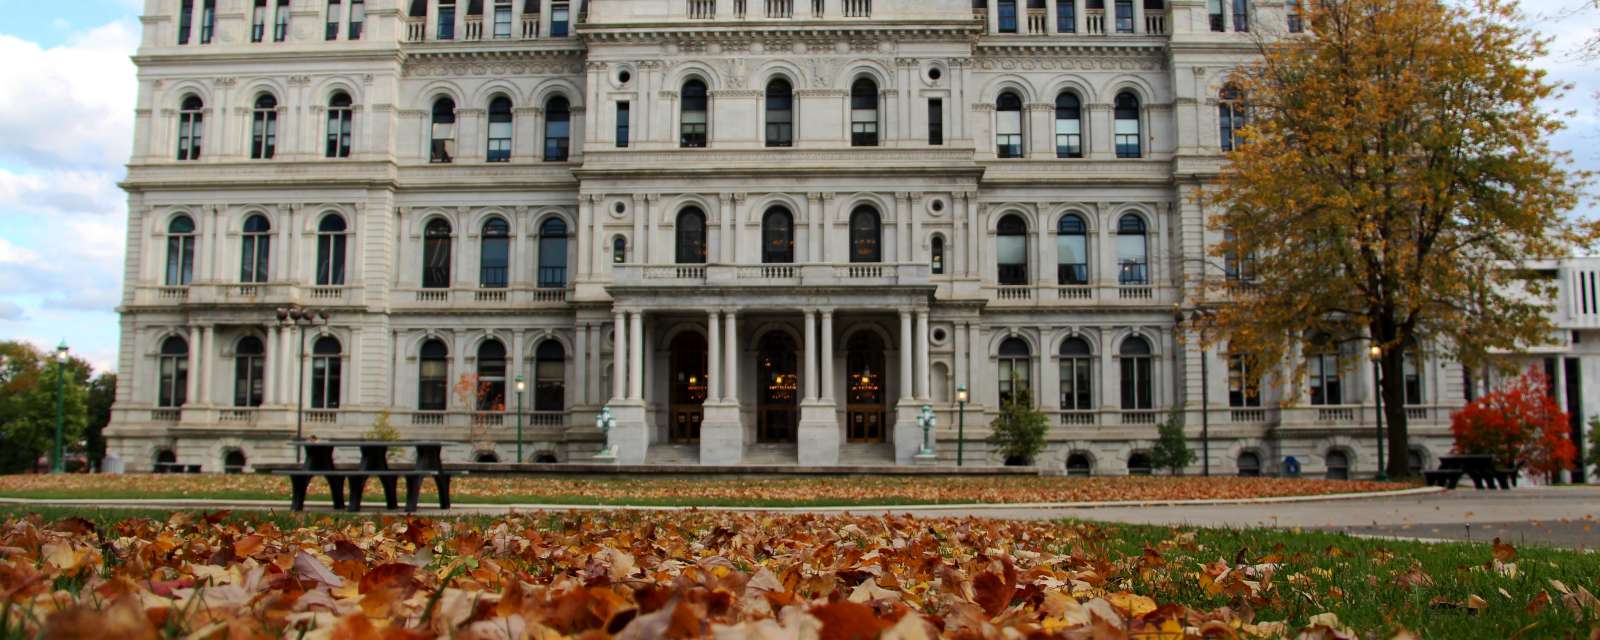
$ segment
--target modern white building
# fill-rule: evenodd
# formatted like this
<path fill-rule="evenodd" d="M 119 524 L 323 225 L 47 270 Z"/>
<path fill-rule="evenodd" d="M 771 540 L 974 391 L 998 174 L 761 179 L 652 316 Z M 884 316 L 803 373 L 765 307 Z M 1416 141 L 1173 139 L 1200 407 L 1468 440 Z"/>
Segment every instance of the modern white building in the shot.
<path fill-rule="evenodd" d="M 1272 472 L 1294 455 L 1308 474 L 1369 475 L 1375 468 L 1371 369 L 1320 357 L 1305 388 L 1258 390 L 1224 349 L 1201 353 L 1173 312 L 1193 305 L 1198 279 L 1250 276 L 1206 259 L 1205 211 L 1192 195 L 1216 173 L 1239 117 L 1224 79 L 1252 51 L 1253 36 L 1299 30 L 1292 2 L 1231 0 L 146 0 L 135 149 L 125 185 L 130 199 L 119 396 L 109 440 L 133 469 L 168 460 L 212 470 L 294 460 L 291 436 L 358 437 L 386 415 L 404 436 L 457 441 L 452 458 L 514 460 L 520 421 L 526 461 L 585 461 L 607 445 L 594 416 L 609 406 L 621 463 L 913 464 L 923 438 L 915 418 L 931 404 L 937 460 L 954 464 L 963 420 L 966 464 L 997 464 L 982 441 L 1002 399 L 1025 388 L 1053 422 L 1039 466 L 1116 475 L 1146 469 L 1157 422 L 1171 406 L 1184 406 L 1198 449 L 1204 403 L 1214 472 Z M 1414 458 L 1419 465 L 1448 450 L 1448 414 L 1467 395 L 1461 368 L 1421 353 L 1409 373 Z M 309 328 L 279 314 L 291 307 L 310 311 Z"/>

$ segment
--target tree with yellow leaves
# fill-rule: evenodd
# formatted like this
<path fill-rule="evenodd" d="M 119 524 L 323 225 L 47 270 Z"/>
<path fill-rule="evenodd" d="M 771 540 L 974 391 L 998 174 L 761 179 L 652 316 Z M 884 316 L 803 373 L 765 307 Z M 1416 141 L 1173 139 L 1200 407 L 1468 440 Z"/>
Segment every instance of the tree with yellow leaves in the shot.
<path fill-rule="evenodd" d="M 1304 5 L 1309 33 L 1261 41 L 1261 60 L 1238 70 L 1232 83 L 1244 94 L 1249 120 L 1214 189 L 1204 196 L 1209 228 L 1226 238 L 1212 252 L 1233 264 L 1252 259 L 1256 278 L 1247 288 L 1214 282 L 1210 294 L 1232 297 L 1216 314 L 1221 340 L 1265 363 L 1300 362 L 1284 369 L 1296 385 L 1305 377 L 1305 363 L 1295 355 L 1315 335 L 1345 342 L 1370 341 L 1381 348 L 1382 391 L 1388 434 L 1390 477 L 1409 475 L 1403 370 L 1405 353 L 1423 344 L 1468 366 L 1482 366 L 1490 350 L 1524 347 L 1546 341 L 1553 328 L 1547 317 L 1553 287 L 1525 277 L 1528 262 L 1564 257 L 1600 237 L 1594 224 L 1567 219 L 1590 178 L 1547 144 L 1565 116 L 1542 108 L 1540 103 L 1564 90 L 1531 65 L 1547 42 L 1520 27 L 1515 5 L 1489 0 L 1466 7 L 1430 0 L 1325 0 Z M 1361 360 L 1367 349 L 1344 349 L 1347 368 Z"/>

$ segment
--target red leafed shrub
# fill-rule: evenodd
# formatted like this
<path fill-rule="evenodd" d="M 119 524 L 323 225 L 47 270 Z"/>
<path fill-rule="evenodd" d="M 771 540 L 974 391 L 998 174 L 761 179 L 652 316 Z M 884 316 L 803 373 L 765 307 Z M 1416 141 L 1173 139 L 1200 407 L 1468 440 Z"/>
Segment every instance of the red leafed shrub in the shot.
<path fill-rule="evenodd" d="M 1531 369 L 1504 387 L 1478 398 L 1453 415 L 1451 426 L 1455 441 L 1454 449 L 1457 454 L 1486 454 L 1494 456 L 1498 465 L 1509 470 L 1520 460 L 1532 473 L 1549 474 L 1570 466 L 1576 458 L 1576 449 L 1568 437 L 1568 417 L 1549 395 L 1546 378 L 1535 367 Z"/>

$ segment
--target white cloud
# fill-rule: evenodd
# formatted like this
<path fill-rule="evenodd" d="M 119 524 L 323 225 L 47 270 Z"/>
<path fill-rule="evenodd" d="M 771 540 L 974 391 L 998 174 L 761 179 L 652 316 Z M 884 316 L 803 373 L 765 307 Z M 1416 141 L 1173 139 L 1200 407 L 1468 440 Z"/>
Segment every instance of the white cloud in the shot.
<path fill-rule="evenodd" d="M 18 305 L 11 303 L 0 301 L 0 321 L 19 321 L 25 319 L 25 314 L 23 309 Z"/>
<path fill-rule="evenodd" d="M 126 162 L 130 152 L 134 102 L 137 89 L 135 69 L 129 57 L 138 45 L 137 24 L 121 20 L 73 35 L 64 46 L 42 49 L 38 44 L 9 35 L 0 35 L 0 59 L 6 62 L 0 69 L 0 159 L 35 167 L 114 167 Z"/>

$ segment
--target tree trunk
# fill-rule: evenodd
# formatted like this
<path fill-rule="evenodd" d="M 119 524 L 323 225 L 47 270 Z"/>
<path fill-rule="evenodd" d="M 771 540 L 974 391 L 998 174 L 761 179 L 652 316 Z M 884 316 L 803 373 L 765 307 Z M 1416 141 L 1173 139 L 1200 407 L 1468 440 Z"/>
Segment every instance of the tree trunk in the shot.
<path fill-rule="evenodd" d="M 1398 480 L 1410 478 L 1408 422 L 1405 409 L 1404 380 L 1404 364 L 1405 352 L 1401 349 L 1391 349 L 1385 351 L 1381 360 L 1383 408 L 1386 438 L 1386 472 L 1390 479 Z"/>

